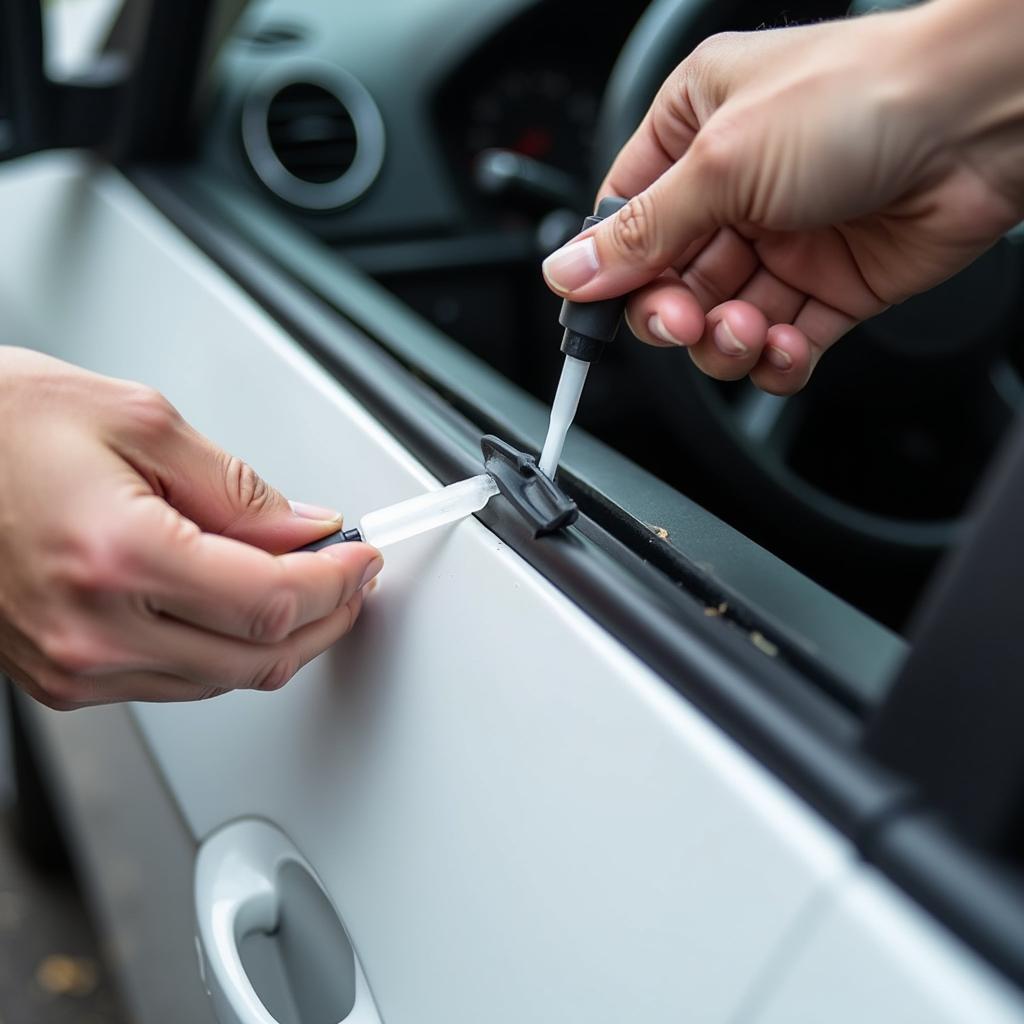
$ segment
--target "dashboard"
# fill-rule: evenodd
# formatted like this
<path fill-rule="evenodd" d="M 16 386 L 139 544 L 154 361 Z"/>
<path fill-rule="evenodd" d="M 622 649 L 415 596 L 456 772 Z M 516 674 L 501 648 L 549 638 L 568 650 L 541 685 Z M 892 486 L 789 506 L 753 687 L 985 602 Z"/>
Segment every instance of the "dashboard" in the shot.
<path fill-rule="evenodd" d="M 208 158 L 245 186 L 261 188 L 325 242 L 363 245 L 525 227 L 550 210 L 573 202 L 575 211 L 586 208 L 593 190 L 593 135 L 603 88 L 617 53 L 646 4 L 641 0 L 623 4 L 595 19 L 590 5 L 579 0 L 507 0 L 484 4 L 461 0 L 387 0 L 365 7 L 347 6 L 342 17 L 336 4 L 322 0 L 270 0 L 249 7 L 219 63 L 216 116 L 206 124 L 204 144 Z M 337 202 L 303 201 L 318 190 L 283 190 L 261 165 L 284 165 L 292 178 L 324 173 L 322 165 L 311 171 L 295 162 L 297 146 L 335 161 L 343 177 L 350 154 L 340 148 L 342 131 L 356 135 L 356 153 L 380 140 L 381 156 L 361 188 Z M 481 160 L 498 154 L 519 156 L 540 176 L 540 186 L 517 180 L 496 188 L 481 181 Z M 296 96 L 296 86 L 320 89 L 321 98 Z"/>

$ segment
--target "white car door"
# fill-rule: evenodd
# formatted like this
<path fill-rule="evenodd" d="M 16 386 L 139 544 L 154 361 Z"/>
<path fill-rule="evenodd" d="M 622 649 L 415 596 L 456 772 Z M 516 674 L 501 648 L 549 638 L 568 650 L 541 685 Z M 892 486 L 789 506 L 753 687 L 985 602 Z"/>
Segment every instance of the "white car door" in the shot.
<path fill-rule="evenodd" d="M 815 899 L 849 869 L 851 850 L 838 834 L 486 527 L 471 519 L 442 534 L 396 546 L 359 630 L 275 695 L 242 693 L 194 706 L 137 705 L 133 716 L 198 845 L 239 819 L 271 822 L 311 866 L 351 938 L 383 1021 L 729 1020 L 752 982 Z M 6 171 L 0 201 L 8 231 L 0 266 L 4 317 L 20 326 L 22 340 L 105 373 L 141 379 L 163 390 L 198 428 L 250 461 L 286 491 L 361 512 L 438 485 L 359 404 L 116 172 L 71 155 L 36 159 Z"/>

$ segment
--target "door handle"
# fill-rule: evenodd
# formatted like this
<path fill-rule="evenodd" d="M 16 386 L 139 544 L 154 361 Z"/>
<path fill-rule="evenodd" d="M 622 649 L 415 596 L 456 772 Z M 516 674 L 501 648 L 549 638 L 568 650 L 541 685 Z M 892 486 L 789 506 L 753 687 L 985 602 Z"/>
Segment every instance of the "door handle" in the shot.
<path fill-rule="evenodd" d="M 224 827 L 204 842 L 197 856 L 194 893 L 198 925 L 197 944 L 203 978 L 221 1024 L 380 1024 L 380 1018 L 361 965 L 342 922 L 310 865 L 279 830 L 259 820 L 243 820 Z"/>

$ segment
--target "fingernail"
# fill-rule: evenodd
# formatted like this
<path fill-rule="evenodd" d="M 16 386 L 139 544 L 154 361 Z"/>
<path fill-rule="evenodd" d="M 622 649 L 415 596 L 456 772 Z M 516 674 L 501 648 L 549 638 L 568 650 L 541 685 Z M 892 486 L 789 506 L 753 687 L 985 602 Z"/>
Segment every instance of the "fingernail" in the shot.
<path fill-rule="evenodd" d="M 735 336 L 726 321 L 723 319 L 714 327 L 713 338 L 716 346 L 723 354 L 734 357 L 746 354 L 748 350 L 747 346 Z"/>
<path fill-rule="evenodd" d="M 583 286 L 597 274 L 599 267 L 596 245 L 593 239 L 589 237 L 568 244 L 550 255 L 543 261 L 542 270 L 547 281 L 558 292 L 570 292 Z"/>
<path fill-rule="evenodd" d="M 377 576 L 383 567 L 383 558 L 377 555 L 369 564 L 364 572 L 359 588 L 362 589 L 372 580 Z"/>
<path fill-rule="evenodd" d="M 295 501 L 288 501 L 294 514 L 299 518 L 332 523 L 340 523 L 342 519 L 342 513 L 323 507 Z"/>
<path fill-rule="evenodd" d="M 788 371 L 792 366 L 793 360 L 789 353 L 773 345 L 769 345 L 765 354 L 767 361 L 776 369 L 780 371 Z"/>
<path fill-rule="evenodd" d="M 649 332 L 661 341 L 674 345 L 684 344 L 670 332 L 664 324 L 659 314 L 655 313 L 648 319 L 647 326 Z"/>

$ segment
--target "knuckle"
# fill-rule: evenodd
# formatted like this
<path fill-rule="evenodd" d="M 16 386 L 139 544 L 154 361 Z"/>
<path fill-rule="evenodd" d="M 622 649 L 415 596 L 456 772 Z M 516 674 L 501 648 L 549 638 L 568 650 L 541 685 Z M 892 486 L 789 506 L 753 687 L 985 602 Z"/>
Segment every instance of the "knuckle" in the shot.
<path fill-rule="evenodd" d="M 296 594 L 290 590 L 279 590 L 272 594 L 262 604 L 254 616 L 250 630 L 250 638 L 256 642 L 276 643 L 286 639 L 294 629 L 298 619 L 299 609 L 299 602 Z"/>
<path fill-rule="evenodd" d="M 718 125 L 710 125 L 699 133 L 693 143 L 693 158 L 698 167 L 711 177 L 727 172 L 733 166 L 736 151 L 735 136 L 729 129 Z"/>
<path fill-rule="evenodd" d="M 693 116 L 692 97 L 692 81 L 689 64 L 683 63 L 664 84 L 658 94 L 655 112 L 655 128 L 667 123 L 673 129 L 680 125 L 690 125 Z M 661 142 L 664 131 L 658 131 L 658 137 Z"/>
<path fill-rule="evenodd" d="M 89 594 L 117 591 L 124 588 L 133 571 L 134 561 L 131 548 L 124 533 L 103 529 L 98 529 L 90 533 L 78 532 L 67 540 L 60 574 L 65 582 L 74 590 Z"/>
<path fill-rule="evenodd" d="M 127 390 L 120 403 L 122 412 L 126 415 L 135 431 L 148 436 L 161 437 L 177 428 L 180 422 L 180 415 L 171 403 L 156 389 L 140 384 L 131 383 L 126 386 Z"/>
<path fill-rule="evenodd" d="M 736 168 L 739 144 L 739 138 L 734 128 L 724 122 L 709 125 L 700 131 L 694 141 L 692 149 L 692 158 L 696 166 L 707 179 L 716 179 L 726 176 Z"/>
<path fill-rule="evenodd" d="M 96 671 L 104 667 L 108 660 L 106 648 L 84 630 L 69 628 L 47 630 L 36 640 L 36 644 L 47 663 L 62 676 L 74 676 Z"/>
<path fill-rule="evenodd" d="M 245 462 L 236 456 L 227 456 L 224 476 L 229 495 L 238 508 L 257 511 L 266 506 L 271 497 L 271 490 L 263 478 Z"/>
<path fill-rule="evenodd" d="M 631 199 L 619 212 L 611 222 L 611 241 L 618 252 L 632 263 L 649 264 L 656 264 L 659 254 L 656 221 L 656 211 L 653 199 L 648 193 L 642 192 Z"/>
<path fill-rule="evenodd" d="M 702 68 L 708 65 L 717 63 L 724 55 L 732 49 L 741 33 L 733 32 L 719 32 L 704 38 L 692 51 L 686 62 Z"/>
<path fill-rule="evenodd" d="M 253 689 L 267 692 L 279 690 L 289 681 L 298 669 L 298 661 L 293 655 L 287 654 L 274 659 L 260 668 L 253 682 Z"/>

